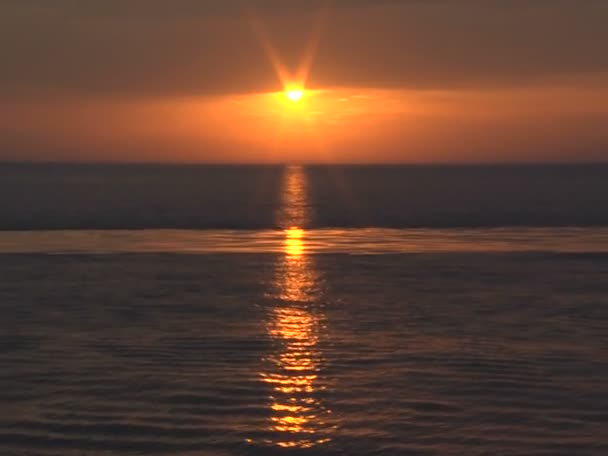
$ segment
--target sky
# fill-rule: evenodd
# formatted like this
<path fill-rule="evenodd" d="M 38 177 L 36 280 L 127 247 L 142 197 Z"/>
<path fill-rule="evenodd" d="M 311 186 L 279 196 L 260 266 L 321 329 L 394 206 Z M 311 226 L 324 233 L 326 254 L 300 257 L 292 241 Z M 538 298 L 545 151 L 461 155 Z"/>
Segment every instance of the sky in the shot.
<path fill-rule="evenodd" d="M 0 161 L 252 162 L 311 162 L 394 163 L 608 161 L 608 0 L 215 0 L 0 0 Z M 302 101 L 291 103 L 284 94 L 286 86 L 305 86 Z"/>

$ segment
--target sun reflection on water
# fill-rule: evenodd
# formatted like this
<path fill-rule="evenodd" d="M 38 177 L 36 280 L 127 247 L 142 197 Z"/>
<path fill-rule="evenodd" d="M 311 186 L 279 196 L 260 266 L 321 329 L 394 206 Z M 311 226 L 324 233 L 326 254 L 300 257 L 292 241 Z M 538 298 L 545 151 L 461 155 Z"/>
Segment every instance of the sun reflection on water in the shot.
<path fill-rule="evenodd" d="M 304 233 L 302 229 L 296 228 L 291 228 L 286 231 L 285 248 L 285 252 L 287 256 L 294 257 L 298 257 L 303 255 L 304 251 L 304 244 L 302 238 Z"/>
<path fill-rule="evenodd" d="M 286 227 L 283 254 L 278 260 L 272 296 L 277 302 L 269 311 L 267 331 L 276 348 L 265 360 L 266 370 L 260 374 L 261 380 L 272 387 L 270 409 L 271 413 L 269 427 L 273 437 L 266 442 L 284 448 L 310 448 L 330 441 L 329 432 L 333 427 L 328 423 L 331 412 L 322 402 L 321 393 L 325 388 L 322 376 L 323 357 L 319 345 L 323 327 L 323 316 L 319 309 L 320 292 L 320 278 L 310 257 L 306 255 L 305 232 L 302 228 L 309 218 L 305 174 L 300 166 L 286 167 L 283 192 L 283 204 L 279 216 L 279 223 Z"/>

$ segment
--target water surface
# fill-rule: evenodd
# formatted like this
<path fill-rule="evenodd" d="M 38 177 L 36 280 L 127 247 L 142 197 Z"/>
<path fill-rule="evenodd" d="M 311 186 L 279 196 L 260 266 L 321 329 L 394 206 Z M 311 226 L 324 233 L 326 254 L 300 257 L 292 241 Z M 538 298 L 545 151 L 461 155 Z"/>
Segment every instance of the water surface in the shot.
<path fill-rule="evenodd" d="M 323 206 L 313 172 L 294 166 L 278 173 L 275 168 L 229 171 L 253 180 L 266 173 L 278 179 L 278 190 L 253 209 L 265 208 L 272 201 L 272 223 L 254 227 L 250 221 L 235 229 L 196 226 L 216 213 L 197 215 L 187 230 L 153 229 L 184 218 L 194 206 L 189 202 L 168 211 L 162 201 L 150 212 L 150 195 L 137 195 L 134 216 L 112 204 L 116 189 L 94 196 L 101 206 L 90 208 L 92 193 L 68 196 L 75 206 L 3 205 L 16 218 L 3 224 L 28 230 L 0 232 L 0 453 L 7 456 L 312 454 L 317 455 L 608 455 L 608 230 L 603 226 L 538 225 L 524 215 L 510 226 L 461 226 L 414 228 L 405 224 L 390 228 L 381 220 L 397 206 L 379 205 L 376 226 L 324 226 Z M 228 198 L 225 214 L 242 215 L 249 212 L 235 203 L 244 195 L 228 192 L 200 197 L 220 207 L 222 198 Z M 91 190 L 91 179 L 108 180 L 87 169 L 68 178 Z M 567 220 L 593 220 L 596 208 L 587 202 Z M 154 219 L 146 230 L 101 230 Z M 152 179 L 149 168 L 139 178 L 121 168 L 112 174 L 133 183 L 133 179 Z M 412 217 L 405 202 L 399 220 Z"/>

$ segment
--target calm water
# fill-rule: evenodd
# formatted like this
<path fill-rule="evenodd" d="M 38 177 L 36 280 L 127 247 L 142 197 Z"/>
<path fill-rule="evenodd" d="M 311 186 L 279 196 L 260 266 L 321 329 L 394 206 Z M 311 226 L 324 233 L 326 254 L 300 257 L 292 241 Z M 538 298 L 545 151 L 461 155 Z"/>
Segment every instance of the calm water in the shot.
<path fill-rule="evenodd" d="M 463 166 L 459 167 L 403 166 L 352 166 L 310 167 L 299 170 L 300 192 L 291 195 L 284 167 L 272 166 L 249 167 L 193 166 L 0 165 L 0 230 L 83 229 L 278 229 L 295 225 L 307 229 L 346 228 L 431 228 L 608 226 L 608 165 L 540 166 Z M 307 213 L 296 224 L 290 212 L 293 204 Z"/>
<path fill-rule="evenodd" d="M 608 455 L 608 223 L 602 224 L 607 168 L 574 167 L 486 168 L 493 177 L 470 181 L 483 168 L 369 168 L 365 179 L 365 168 L 174 168 L 165 177 L 158 168 L 4 166 L 0 185 L 13 190 L 2 194 L 0 246 L 0 455 L 253 455 L 262 454 L 377 455 Z M 425 207 L 406 188 L 436 207 Z"/>

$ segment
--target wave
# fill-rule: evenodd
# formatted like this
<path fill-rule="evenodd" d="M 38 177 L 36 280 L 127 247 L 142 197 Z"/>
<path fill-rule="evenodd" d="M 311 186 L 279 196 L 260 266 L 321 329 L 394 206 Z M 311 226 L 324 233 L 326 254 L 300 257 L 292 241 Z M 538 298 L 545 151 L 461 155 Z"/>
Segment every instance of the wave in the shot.
<path fill-rule="evenodd" d="M 221 253 L 282 253 L 296 248 L 300 254 L 403 254 L 430 253 L 527 253 L 595 255 L 608 254 L 608 228 L 547 228 L 456 229 L 443 230 L 437 229 L 331 229 L 303 230 L 299 229 L 246 231 L 230 230 L 79 230 L 53 231 L 12 231 L 0 232 L 0 253 L 90 254 L 145 253 L 181 253 L 198 254 Z"/>

